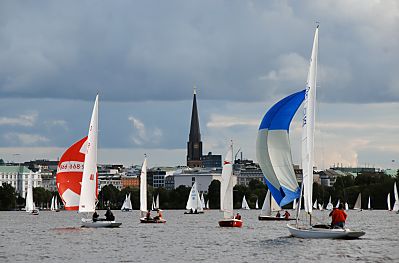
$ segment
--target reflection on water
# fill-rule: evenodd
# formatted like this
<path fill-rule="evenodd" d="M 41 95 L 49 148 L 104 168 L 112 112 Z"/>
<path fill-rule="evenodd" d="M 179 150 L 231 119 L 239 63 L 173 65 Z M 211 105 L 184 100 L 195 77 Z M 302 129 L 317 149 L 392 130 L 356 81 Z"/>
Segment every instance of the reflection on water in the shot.
<path fill-rule="evenodd" d="M 168 220 L 166 224 L 140 224 L 138 210 L 131 213 L 114 212 L 118 221 L 123 223 L 121 227 L 116 229 L 89 229 L 80 227 L 81 215 L 70 211 L 63 211 L 58 213 L 42 211 L 39 216 L 32 216 L 22 212 L 0 212 L 0 262 L 73 262 L 183 262 L 197 261 L 208 262 L 268 262 L 272 261 L 285 262 L 321 261 L 326 262 L 346 262 L 361 261 L 376 262 L 399 261 L 399 248 L 398 227 L 399 215 L 385 211 L 349 211 L 348 228 L 366 230 L 366 236 L 358 240 L 305 240 L 290 237 L 285 222 L 257 221 L 259 210 L 241 211 L 244 219 L 244 225 L 241 229 L 235 228 L 219 228 L 218 221 L 222 215 L 214 209 L 199 215 L 184 215 L 182 211 L 164 211 L 164 216 Z M 328 211 L 316 212 L 315 217 L 320 221 L 328 222 Z"/>

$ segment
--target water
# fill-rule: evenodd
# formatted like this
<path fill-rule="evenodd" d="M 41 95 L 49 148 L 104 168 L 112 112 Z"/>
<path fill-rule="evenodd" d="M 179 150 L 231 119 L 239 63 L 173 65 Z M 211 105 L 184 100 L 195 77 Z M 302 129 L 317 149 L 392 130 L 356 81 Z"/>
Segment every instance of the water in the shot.
<path fill-rule="evenodd" d="M 62 211 L 58 213 L 42 211 L 39 216 L 28 215 L 24 212 L 0 212 L 0 262 L 188 262 L 192 261 L 209 262 L 304 262 L 308 260 L 327 262 L 386 262 L 390 261 L 399 262 L 399 215 L 391 212 L 383 211 L 349 211 L 347 225 L 351 229 L 366 230 L 366 235 L 358 240 L 306 240 L 289 237 L 285 222 L 269 222 L 257 220 L 259 210 L 241 211 L 244 221 L 244 228 L 219 228 L 217 222 L 222 216 L 219 211 L 213 210 L 200 215 L 184 215 L 182 211 L 164 211 L 164 217 L 168 220 L 166 224 L 140 224 L 138 211 L 124 213 L 114 210 L 117 220 L 123 223 L 119 229 L 87 229 L 79 227 L 81 215 L 74 212 Z M 328 220 L 327 212 L 316 212 L 315 217 Z"/>

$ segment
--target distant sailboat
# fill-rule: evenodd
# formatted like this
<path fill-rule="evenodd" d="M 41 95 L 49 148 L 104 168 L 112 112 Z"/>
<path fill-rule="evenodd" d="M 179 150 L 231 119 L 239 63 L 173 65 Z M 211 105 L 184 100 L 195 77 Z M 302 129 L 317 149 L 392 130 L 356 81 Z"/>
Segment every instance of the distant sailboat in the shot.
<path fill-rule="evenodd" d="M 56 195 L 52 197 L 50 210 L 52 211 L 59 212 L 58 199 Z"/>
<path fill-rule="evenodd" d="M 187 212 L 187 211 L 183 214 L 198 214 L 203 213 L 203 211 L 201 199 L 199 196 L 199 193 L 197 189 L 197 183 L 195 182 L 192 186 L 189 194 L 186 206 L 186 209 L 190 211 Z"/>
<path fill-rule="evenodd" d="M 257 198 L 255 205 L 255 209 L 259 209 L 258 199 Z"/>
<path fill-rule="evenodd" d="M 349 210 L 349 206 L 347 202 L 345 202 L 345 210 Z"/>
<path fill-rule="evenodd" d="M 387 205 L 388 211 L 391 211 L 390 194 L 391 193 L 388 193 L 387 198 Z"/>
<path fill-rule="evenodd" d="M 209 198 L 206 203 L 206 209 L 210 209 L 209 204 Z"/>
<path fill-rule="evenodd" d="M 317 209 L 317 200 L 315 200 L 315 202 L 313 204 L 313 208 L 316 209 Z"/>
<path fill-rule="evenodd" d="M 233 177 L 232 179 L 233 171 L 233 145 L 231 144 L 227 153 L 226 154 L 223 164 L 221 180 L 220 195 L 220 209 L 223 213 L 224 220 L 219 221 L 219 227 L 242 227 L 243 222 L 240 217 L 234 217 L 233 204 Z"/>
<path fill-rule="evenodd" d="M 399 211 L 399 200 L 397 186 L 395 181 L 394 183 L 394 195 L 395 201 L 393 206 L 392 211 L 397 212 Z"/>
<path fill-rule="evenodd" d="M 242 202 L 242 206 L 241 209 L 248 210 L 250 210 L 248 203 L 247 203 L 245 195 L 244 194 Z"/>
<path fill-rule="evenodd" d="M 132 202 L 131 204 L 130 194 L 129 194 L 125 196 L 125 199 L 123 204 L 121 208 L 121 211 L 126 212 L 132 211 Z"/>
<path fill-rule="evenodd" d="M 80 194 L 79 207 L 79 213 L 94 213 L 96 209 L 96 205 L 98 192 L 98 185 L 97 162 L 97 151 L 98 129 L 98 94 L 96 98 L 91 118 L 87 140 L 86 155 L 85 155 L 81 188 Z M 102 220 L 95 221 L 91 218 L 82 218 L 82 226 L 95 228 L 102 227 L 118 227 L 123 223 L 115 222 L 113 219 L 112 221 Z"/>
<path fill-rule="evenodd" d="M 155 218 L 147 217 L 147 213 L 150 213 L 147 209 L 147 158 L 145 158 L 142 166 L 140 178 L 140 222 L 143 223 L 166 223 L 166 220 L 162 218 Z"/>
<path fill-rule="evenodd" d="M 296 199 L 294 199 L 293 204 L 293 209 L 294 211 L 297 207 L 297 204 Z"/>
<path fill-rule="evenodd" d="M 333 209 L 333 205 L 331 201 L 331 195 L 329 198 L 329 201 L 326 207 L 326 210 L 332 210 Z"/>
<path fill-rule="evenodd" d="M 369 195 L 368 202 L 368 210 L 371 210 L 371 199 Z"/>
<path fill-rule="evenodd" d="M 359 194 L 353 208 L 355 210 L 361 210 L 361 193 L 359 193 Z"/>
<path fill-rule="evenodd" d="M 151 209 L 152 211 L 156 211 L 157 210 L 154 196 L 152 198 L 152 205 Z"/>
<path fill-rule="evenodd" d="M 202 192 L 201 195 L 201 203 L 202 209 L 206 209 L 206 206 L 204 196 Z"/>
<path fill-rule="evenodd" d="M 283 221 L 290 220 L 295 220 L 295 218 L 287 218 L 280 216 L 272 216 L 272 212 L 276 212 L 281 210 L 281 209 L 276 202 L 273 197 L 270 193 L 270 190 L 268 190 L 261 210 L 261 215 L 258 216 L 258 219 L 262 221 L 276 221 L 285 220 Z"/>
<path fill-rule="evenodd" d="M 335 207 L 338 208 L 339 208 L 340 203 L 340 199 L 339 198 Z"/>
<path fill-rule="evenodd" d="M 318 208 L 321 212 L 323 209 L 323 205 L 322 204 L 318 204 Z"/>
<path fill-rule="evenodd" d="M 31 214 L 34 215 L 39 215 L 39 211 L 40 210 L 36 209 L 33 198 L 33 186 L 32 177 L 29 173 L 28 178 L 28 183 L 26 199 L 26 204 L 25 208 L 26 212 Z"/>

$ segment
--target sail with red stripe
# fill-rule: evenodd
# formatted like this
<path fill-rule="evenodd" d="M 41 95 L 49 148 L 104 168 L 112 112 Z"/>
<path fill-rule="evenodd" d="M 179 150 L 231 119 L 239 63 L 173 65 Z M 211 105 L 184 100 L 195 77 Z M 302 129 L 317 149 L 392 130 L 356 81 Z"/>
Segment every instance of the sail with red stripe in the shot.
<path fill-rule="evenodd" d="M 82 177 L 85 157 L 85 153 L 87 138 L 87 136 L 82 139 L 78 141 L 65 151 L 60 160 L 58 164 L 56 179 L 56 184 L 60 195 L 64 204 L 66 210 L 78 210 L 80 197 Z"/>

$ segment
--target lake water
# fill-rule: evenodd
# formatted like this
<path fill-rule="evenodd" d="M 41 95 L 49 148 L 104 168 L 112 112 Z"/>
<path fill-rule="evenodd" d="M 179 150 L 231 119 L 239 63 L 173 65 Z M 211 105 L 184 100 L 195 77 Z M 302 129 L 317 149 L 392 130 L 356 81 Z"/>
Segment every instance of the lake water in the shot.
<path fill-rule="evenodd" d="M 304 262 L 308 261 L 337 262 L 399 262 L 399 215 L 391 212 L 383 211 L 348 211 L 347 227 L 366 231 L 366 235 L 357 240 L 306 240 L 290 237 L 285 222 L 269 222 L 256 220 L 260 211 L 240 211 L 245 222 L 243 228 L 219 228 L 218 221 L 222 215 L 218 210 L 207 211 L 200 215 L 184 215 L 182 210 L 164 211 L 164 218 L 168 220 L 166 224 L 139 224 L 139 211 L 127 212 L 114 211 L 117 220 L 123 223 L 121 227 L 116 229 L 92 229 L 80 228 L 81 215 L 75 212 L 63 211 L 58 213 L 42 211 L 39 216 L 28 215 L 24 212 L 0 212 L 0 262 L 189 262 L 193 261 L 208 262 Z M 315 218 L 328 221 L 328 212 L 316 211 Z M 105 212 L 100 210 L 100 216 Z"/>

